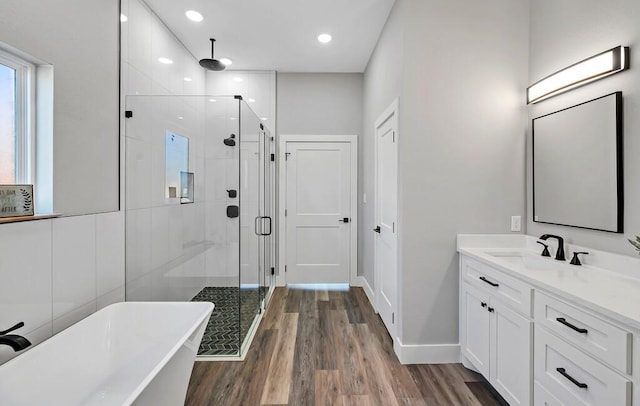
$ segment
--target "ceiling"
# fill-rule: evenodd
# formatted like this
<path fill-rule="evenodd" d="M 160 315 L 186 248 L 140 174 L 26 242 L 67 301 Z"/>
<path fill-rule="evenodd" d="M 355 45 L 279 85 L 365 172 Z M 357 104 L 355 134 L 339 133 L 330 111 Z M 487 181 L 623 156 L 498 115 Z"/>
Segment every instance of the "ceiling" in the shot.
<path fill-rule="evenodd" d="M 216 60 L 226 56 L 234 62 L 228 69 L 241 70 L 274 70 L 284 72 L 363 72 L 395 0 L 270 0 L 145 0 L 197 59 L 209 58 L 211 52 L 209 38 L 216 38 L 215 51 Z M 195 10 L 203 14 L 204 20 L 198 23 L 189 20 L 185 15 L 186 10 Z M 334 39 L 328 44 L 320 44 L 316 37 L 321 33 L 329 33 Z"/>

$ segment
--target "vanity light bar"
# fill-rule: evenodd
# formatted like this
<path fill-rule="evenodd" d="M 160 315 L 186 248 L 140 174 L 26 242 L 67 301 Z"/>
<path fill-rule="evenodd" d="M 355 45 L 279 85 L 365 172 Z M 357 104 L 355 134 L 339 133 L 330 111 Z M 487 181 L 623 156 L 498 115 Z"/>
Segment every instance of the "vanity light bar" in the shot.
<path fill-rule="evenodd" d="M 629 47 L 618 46 L 616 47 L 581 61 L 544 78 L 527 88 L 527 104 L 536 103 L 556 95 L 616 73 L 625 70 L 629 68 Z"/>

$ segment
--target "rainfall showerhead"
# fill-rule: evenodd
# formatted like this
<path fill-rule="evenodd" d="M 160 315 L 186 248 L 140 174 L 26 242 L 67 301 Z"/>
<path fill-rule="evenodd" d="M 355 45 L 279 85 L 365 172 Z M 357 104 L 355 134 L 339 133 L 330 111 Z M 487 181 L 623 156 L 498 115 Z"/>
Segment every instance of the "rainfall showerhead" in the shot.
<path fill-rule="evenodd" d="M 226 146 L 230 146 L 232 147 L 236 145 L 235 136 L 236 135 L 232 133 L 229 138 L 224 139 L 223 142 Z"/>
<path fill-rule="evenodd" d="M 216 71 L 220 71 L 224 70 L 226 66 L 219 60 L 214 59 L 214 44 L 216 40 L 213 38 L 211 38 L 211 58 L 204 58 L 199 61 L 200 66 L 208 70 Z"/>

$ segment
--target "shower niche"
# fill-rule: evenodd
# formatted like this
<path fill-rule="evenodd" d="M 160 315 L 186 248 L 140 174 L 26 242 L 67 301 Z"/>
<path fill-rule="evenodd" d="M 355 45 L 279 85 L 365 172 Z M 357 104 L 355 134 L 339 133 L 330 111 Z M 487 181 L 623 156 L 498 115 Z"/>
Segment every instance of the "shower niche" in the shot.
<path fill-rule="evenodd" d="M 125 120 L 126 292 L 127 301 L 211 301 L 215 306 L 199 351 L 200 356 L 239 356 L 243 352 L 275 285 L 271 270 L 274 266 L 273 239 L 260 224 L 272 216 L 273 177 L 274 169 L 270 156 L 275 150 L 275 142 L 270 132 L 241 97 L 204 96 L 137 95 L 126 97 L 126 109 L 134 113 Z"/>

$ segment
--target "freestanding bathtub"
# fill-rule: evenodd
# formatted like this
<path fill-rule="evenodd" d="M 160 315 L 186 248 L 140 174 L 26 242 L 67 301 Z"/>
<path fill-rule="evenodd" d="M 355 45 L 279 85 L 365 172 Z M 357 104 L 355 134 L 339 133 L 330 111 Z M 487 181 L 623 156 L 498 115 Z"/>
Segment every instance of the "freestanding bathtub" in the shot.
<path fill-rule="evenodd" d="M 12 406 L 57 405 L 168 405 L 175 406 L 184 404 L 187 388 L 196 354 L 208 320 L 214 306 L 210 303 L 166 302 L 126 302 L 111 305 L 82 320 L 32 349 L 0 366 L 0 405 Z"/>

